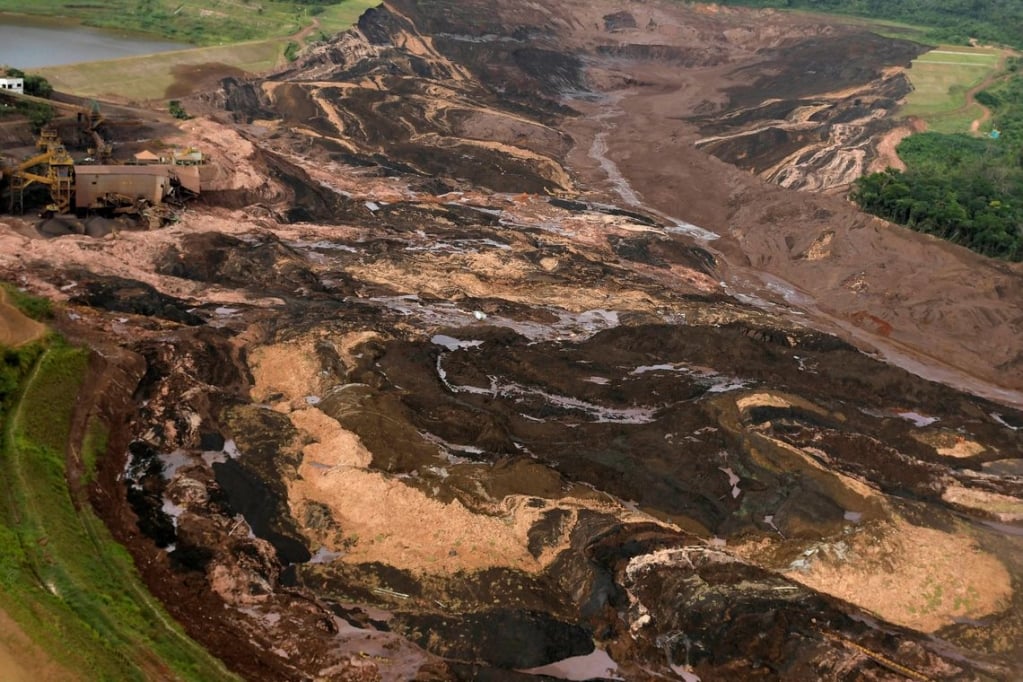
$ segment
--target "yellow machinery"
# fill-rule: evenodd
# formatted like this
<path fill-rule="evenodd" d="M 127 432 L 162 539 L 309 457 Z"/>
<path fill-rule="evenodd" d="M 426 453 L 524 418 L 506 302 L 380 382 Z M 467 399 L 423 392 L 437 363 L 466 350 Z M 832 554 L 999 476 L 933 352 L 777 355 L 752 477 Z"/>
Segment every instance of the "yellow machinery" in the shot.
<path fill-rule="evenodd" d="M 50 189 L 51 202 L 45 209 L 49 212 L 59 214 L 67 213 L 71 210 L 75 173 L 73 160 L 54 131 L 47 129 L 40 134 L 36 144 L 41 153 L 10 168 L 4 169 L 3 175 L 9 179 L 10 199 L 9 209 L 11 213 L 24 211 L 24 190 L 33 184 L 47 185 Z"/>

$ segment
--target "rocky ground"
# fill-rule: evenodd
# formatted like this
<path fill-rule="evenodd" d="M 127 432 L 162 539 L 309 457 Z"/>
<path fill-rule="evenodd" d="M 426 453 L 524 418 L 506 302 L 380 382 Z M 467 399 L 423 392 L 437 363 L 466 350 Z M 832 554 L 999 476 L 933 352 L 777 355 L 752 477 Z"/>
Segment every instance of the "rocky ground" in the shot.
<path fill-rule="evenodd" d="M 195 637 L 247 679 L 567 679 L 1010 680 L 1023 673 L 1023 525 L 1020 271 L 862 216 L 841 198 L 804 191 L 839 187 L 873 161 L 905 83 L 898 70 L 921 48 L 815 19 L 681 4 L 400 2 L 364 14 L 358 27 L 303 56 L 289 71 L 255 82 L 230 78 L 185 105 L 206 115 L 181 124 L 176 141 L 200 146 L 210 157 L 214 185 L 175 225 L 156 231 L 42 240 L 28 222 L 0 216 L 0 266 L 6 279 L 64 302 L 56 324 L 105 358 L 105 413 L 115 432 L 91 500 L 133 555 L 152 590 Z"/>

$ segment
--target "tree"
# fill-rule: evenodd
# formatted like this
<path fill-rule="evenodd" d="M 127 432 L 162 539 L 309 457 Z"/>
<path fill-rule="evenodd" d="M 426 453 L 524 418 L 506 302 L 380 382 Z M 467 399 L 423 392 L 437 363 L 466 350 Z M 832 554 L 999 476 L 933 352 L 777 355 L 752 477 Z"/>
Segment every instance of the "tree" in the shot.
<path fill-rule="evenodd" d="M 24 77 L 24 86 L 26 94 L 49 99 L 53 93 L 53 88 L 46 78 L 38 75 L 29 74 Z"/>

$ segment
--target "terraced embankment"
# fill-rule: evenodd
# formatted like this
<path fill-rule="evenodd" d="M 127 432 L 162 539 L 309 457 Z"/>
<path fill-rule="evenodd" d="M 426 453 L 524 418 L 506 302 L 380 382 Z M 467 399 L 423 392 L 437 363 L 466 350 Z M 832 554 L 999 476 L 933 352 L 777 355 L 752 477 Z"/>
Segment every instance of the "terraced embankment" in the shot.
<path fill-rule="evenodd" d="M 4 653 L 3 666 L 17 679 L 25 679 L 28 668 L 35 676 L 46 671 L 47 679 L 232 679 L 225 667 L 187 638 L 143 586 L 129 556 L 114 542 L 87 502 L 85 486 L 97 459 L 105 455 L 107 426 L 102 393 L 105 365 L 97 356 L 90 365 L 89 352 L 53 338 L 22 347 L 20 352 L 5 350 L 9 378 L 12 358 L 23 365 L 17 388 L 5 387 L 1 470 L 5 484 L 0 509 L 0 540 L 3 544 L 1 605 L 5 630 L 16 649 Z"/>

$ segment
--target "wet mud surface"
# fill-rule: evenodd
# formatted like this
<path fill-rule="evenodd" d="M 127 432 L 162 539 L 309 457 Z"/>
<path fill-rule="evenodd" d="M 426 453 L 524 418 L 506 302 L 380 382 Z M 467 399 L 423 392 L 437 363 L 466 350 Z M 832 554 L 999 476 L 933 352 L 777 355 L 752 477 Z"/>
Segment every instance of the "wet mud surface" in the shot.
<path fill-rule="evenodd" d="M 4 231 L 4 276 L 65 301 L 56 324 L 101 350 L 116 378 L 103 398 L 113 435 L 90 499 L 130 551 L 151 589 L 190 633 L 246 679 L 431 680 L 613 679 L 1010 680 L 1019 676 L 1023 625 L 1023 419 L 1011 374 L 1021 352 L 1017 340 L 985 355 L 984 346 L 1012 336 L 1014 312 L 987 298 L 994 339 L 978 339 L 974 357 L 945 356 L 974 382 L 934 382 L 926 359 L 960 347 L 965 321 L 938 318 L 948 294 L 932 287 L 931 325 L 911 323 L 864 304 L 849 334 L 841 307 L 825 296 L 843 268 L 830 257 L 856 235 L 863 253 L 881 251 L 884 231 L 839 201 L 786 192 L 721 162 L 762 171 L 780 165 L 809 179 L 832 163 L 812 150 L 833 144 L 835 129 L 867 117 L 848 148 L 884 132 L 886 115 L 905 88 L 895 68 L 920 48 L 813 19 L 697 6 L 399 2 L 365 13 L 356 30 L 315 48 L 284 72 L 257 82 L 230 78 L 186 107 L 210 115 L 181 126 L 209 152 L 216 188 L 175 226 L 98 240 L 76 235 L 46 241 Z M 778 242 L 821 276 L 816 299 L 774 278 Z M 1020 287 L 1016 270 L 987 265 L 1000 301 Z M 680 93 L 691 99 L 644 132 L 637 129 Z M 689 176 L 650 180 L 655 157 L 668 172 L 693 159 Z M 884 286 L 889 304 L 901 295 L 866 271 L 851 292 Z M 813 78 L 795 75 L 820 62 Z"/>

